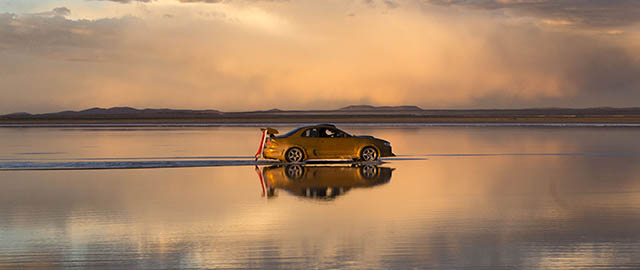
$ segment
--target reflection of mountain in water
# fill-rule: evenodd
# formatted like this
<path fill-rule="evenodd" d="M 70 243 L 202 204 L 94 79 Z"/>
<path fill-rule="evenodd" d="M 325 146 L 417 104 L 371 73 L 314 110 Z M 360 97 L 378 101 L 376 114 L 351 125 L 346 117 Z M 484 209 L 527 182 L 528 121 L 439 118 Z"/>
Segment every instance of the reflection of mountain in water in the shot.
<path fill-rule="evenodd" d="M 264 179 L 264 191 L 268 197 L 276 196 L 276 190 L 284 190 L 296 196 L 318 199 L 330 200 L 344 194 L 352 188 L 366 188 L 384 184 L 389 182 L 394 169 L 375 165 L 330 166 L 326 165 L 321 166 L 297 165 L 278 165 L 263 168 L 261 172 Z"/>

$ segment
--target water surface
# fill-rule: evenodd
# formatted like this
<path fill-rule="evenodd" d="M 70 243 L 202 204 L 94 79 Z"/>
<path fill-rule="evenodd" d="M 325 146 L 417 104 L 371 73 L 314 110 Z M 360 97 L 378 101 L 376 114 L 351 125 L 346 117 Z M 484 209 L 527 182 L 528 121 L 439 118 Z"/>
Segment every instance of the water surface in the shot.
<path fill-rule="evenodd" d="M 266 164 L 256 168 L 248 162 L 256 150 L 260 132 L 254 127 L 106 127 L 0 128 L 0 169 L 22 164 L 65 164 L 72 167 L 89 162 L 128 162 L 131 168 L 146 161 L 166 162 L 157 168 L 96 170 L 0 170 L 0 268 L 212 268 L 221 269 L 276 268 L 358 269 L 491 268 L 640 268 L 640 154 L 640 129 L 627 127 L 410 127 L 342 126 L 351 133 L 372 135 L 390 140 L 398 157 L 372 167 L 354 166 L 350 164 L 313 164 L 298 168 Z M 181 162 L 204 162 L 196 167 L 181 168 Z"/>

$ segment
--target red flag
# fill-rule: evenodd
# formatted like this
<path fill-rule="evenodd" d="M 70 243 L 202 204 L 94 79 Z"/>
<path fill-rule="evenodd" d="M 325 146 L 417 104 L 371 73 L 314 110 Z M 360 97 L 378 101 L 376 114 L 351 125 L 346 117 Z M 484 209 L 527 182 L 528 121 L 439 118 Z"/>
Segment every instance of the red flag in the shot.
<path fill-rule="evenodd" d="M 263 196 L 267 196 L 264 179 L 262 172 L 256 164 L 255 169 L 256 173 L 258 174 L 262 190 Z"/>
<path fill-rule="evenodd" d="M 265 138 L 266 140 L 267 129 L 262 129 L 262 133 L 261 140 L 259 145 L 259 149 L 255 155 L 256 162 L 261 155 L 264 147 Z"/>

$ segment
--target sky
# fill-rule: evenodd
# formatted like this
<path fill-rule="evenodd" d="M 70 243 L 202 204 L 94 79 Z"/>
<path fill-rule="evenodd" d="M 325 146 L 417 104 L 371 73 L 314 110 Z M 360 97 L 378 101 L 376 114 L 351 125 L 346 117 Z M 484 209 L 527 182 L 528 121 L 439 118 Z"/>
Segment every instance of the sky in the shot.
<path fill-rule="evenodd" d="M 227 111 L 279 109 L 333 109 L 354 104 L 387 105 L 416 105 L 426 109 L 569 107 L 640 107 L 640 1 L 632 0 L 288 0 L 0 0 L 0 113 L 25 112 L 37 113 L 98 107 L 128 106 L 142 108 L 212 109 Z"/>

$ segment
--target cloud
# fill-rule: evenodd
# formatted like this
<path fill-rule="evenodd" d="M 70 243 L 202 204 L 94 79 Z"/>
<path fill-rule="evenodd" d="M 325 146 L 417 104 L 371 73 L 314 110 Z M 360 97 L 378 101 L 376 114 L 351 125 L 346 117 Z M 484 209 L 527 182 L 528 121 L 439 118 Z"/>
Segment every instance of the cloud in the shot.
<path fill-rule="evenodd" d="M 205 3 L 218 3 L 223 1 L 221 0 L 178 0 L 179 2 L 186 3 L 198 3 L 196 2 Z"/>
<path fill-rule="evenodd" d="M 589 27 L 619 27 L 628 26 L 640 22 L 640 1 L 634 0 L 612 0 L 604 1 L 582 0 L 426 0 L 427 3 L 449 6 L 463 6 L 482 9 L 494 10 L 505 9 L 514 11 L 518 15 L 527 15 L 545 19 L 551 22 L 555 21 L 560 22 L 565 25 L 572 24 Z"/>
<path fill-rule="evenodd" d="M 337 0 L 333 2 L 304 1 L 270 5 L 228 2 L 217 5 L 147 5 L 144 12 L 136 15 L 92 20 L 76 20 L 54 15 L 0 13 L 0 107 L 3 113 L 18 111 L 40 112 L 101 106 L 208 108 L 226 110 L 336 108 L 351 104 L 398 105 L 410 104 L 428 108 L 499 108 L 565 106 L 574 107 L 597 106 L 637 106 L 640 95 L 640 38 L 628 32 L 605 36 L 582 31 L 557 31 L 524 21 L 511 20 L 475 9 L 450 9 L 439 5 L 416 8 L 404 1 L 390 12 L 381 12 L 364 2 L 350 3 Z M 358 16 L 344 16 L 351 11 Z"/>
<path fill-rule="evenodd" d="M 57 7 L 50 11 L 36 13 L 30 14 L 28 15 L 37 16 L 55 16 L 64 17 L 69 16 L 71 12 L 68 8 L 64 7 Z"/>
<path fill-rule="evenodd" d="M 176 0 L 182 3 L 221 3 L 226 2 L 228 3 L 234 1 L 232 0 Z M 249 0 L 239 1 L 237 0 L 233 2 L 245 2 L 249 3 L 256 2 L 287 2 L 290 0 Z"/>
<path fill-rule="evenodd" d="M 51 11 L 57 16 L 61 16 L 64 17 L 70 15 L 70 11 L 71 12 L 68 8 L 64 7 L 57 7 L 59 8 L 55 8 Z"/>
<path fill-rule="evenodd" d="M 391 0 L 383 0 L 383 2 L 387 8 L 393 9 L 398 7 L 400 5 L 396 2 Z"/>
<path fill-rule="evenodd" d="M 118 38 L 126 26 L 138 21 L 134 17 L 109 18 L 94 20 L 72 20 L 65 18 L 71 11 L 65 7 L 60 7 L 48 12 L 20 15 L 8 13 L 0 14 L 0 48 L 18 52 L 42 55 L 54 55 L 59 52 L 61 56 L 78 56 L 78 51 L 69 52 L 69 50 L 85 49 L 93 51 L 104 50 L 113 45 L 118 43 Z"/>
<path fill-rule="evenodd" d="M 89 1 L 108 1 L 122 3 L 140 2 L 144 2 L 147 3 L 156 0 L 86 0 Z"/>

